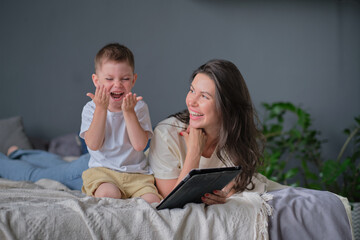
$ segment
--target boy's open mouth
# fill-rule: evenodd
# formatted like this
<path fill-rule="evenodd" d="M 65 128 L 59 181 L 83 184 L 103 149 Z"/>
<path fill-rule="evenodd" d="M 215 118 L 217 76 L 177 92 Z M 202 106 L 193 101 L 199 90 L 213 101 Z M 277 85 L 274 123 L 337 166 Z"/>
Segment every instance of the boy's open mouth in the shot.
<path fill-rule="evenodd" d="M 120 99 L 124 94 L 124 92 L 111 92 L 110 95 L 112 98 L 116 100 L 116 99 Z"/>

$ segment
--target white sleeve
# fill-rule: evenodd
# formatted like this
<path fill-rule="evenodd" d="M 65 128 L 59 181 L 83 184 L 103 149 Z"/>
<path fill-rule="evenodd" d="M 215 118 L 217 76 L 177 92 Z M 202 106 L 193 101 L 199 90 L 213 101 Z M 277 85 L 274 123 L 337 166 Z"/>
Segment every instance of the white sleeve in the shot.
<path fill-rule="evenodd" d="M 81 126 L 81 127 L 79 136 L 84 139 L 85 133 L 89 128 L 91 124 L 93 117 L 93 116 L 95 109 L 95 104 L 91 101 L 84 106 L 82 113 Z"/>
<path fill-rule="evenodd" d="M 137 105 L 135 107 L 135 111 L 140 124 L 143 129 L 149 133 L 149 139 L 151 139 L 153 135 L 153 133 L 151 121 L 149 111 L 147 104 L 143 101 L 139 101 Z"/>
<path fill-rule="evenodd" d="M 148 157 L 150 166 L 152 169 L 156 178 L 163 179 L 176 179 L 180 174 L 181 169 L 185 158 L 186 150 L 186 145 L 184 141 L 180 137 L 178 133 L 180 130 L 167 125 L 158 125 L 154 131 L 154 135 L 150 143 L 150 148 Z"/>

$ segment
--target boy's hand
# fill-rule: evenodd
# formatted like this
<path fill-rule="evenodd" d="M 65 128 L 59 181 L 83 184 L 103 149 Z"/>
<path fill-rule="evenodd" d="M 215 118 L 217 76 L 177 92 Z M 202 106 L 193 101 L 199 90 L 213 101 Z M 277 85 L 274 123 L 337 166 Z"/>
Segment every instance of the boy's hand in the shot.
<path fill-rule="evenodd" d="M 96 87 L 95 95 L 91 93 L 87 93 L 86 95 L 92 99 L 97 107 L 101 108 L 108 109 L 109 104 L 110 94 L 104 86 L 105 85 L 101 85 Z"/>
<path fill-rule="evenodd" d="M 137 97 L 136 94 L 132 94 L 130 91 L 123 99 L 122 106 L 122 111 L 126 112 L 133 111 L 135 106 L 137 103 L 139 101 L 143 99 L 141 96 Z"/>

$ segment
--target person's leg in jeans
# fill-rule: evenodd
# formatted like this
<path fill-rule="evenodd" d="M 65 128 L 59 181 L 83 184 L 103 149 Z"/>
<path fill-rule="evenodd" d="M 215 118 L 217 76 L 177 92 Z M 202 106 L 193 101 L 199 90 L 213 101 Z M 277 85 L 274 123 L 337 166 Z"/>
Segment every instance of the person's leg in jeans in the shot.
<path fill-rule="evenodd" d="M 18 149 L 9 154 L 9 158 L 11 159 L 25 161 L 33 165 L 40 167 L 50 167 L 65 163 L 67 162 L 61 158 L 63 157 L 46 151 L 40 150 L 26 150 Z"/>
<path fill-rule="evenodd" d="M 37 167 L 27 162 L 14 160 L 8 157 L 1 153 L 0 154 L 0 177 L 12 180 L 19 181 L 29 181 L 31 177 L 29 177 L 34 170 Z"/>
<path fill-rule="evenodd" d="M 71 162 L 66 164 L 58 165 L 57 170 L 61 172 L 66 172 L 65 176 L 59 176 L 60 179 L 61 177 L 61 183 L 62 183 L 71 189 L 77 190 L 81 190 L 82 184 L 83 186 L 82 175 L 83 171 L 87 170 L 88 168 L 88 164 L 90 157 L 89 153 L 82 155 L 77 159 Z"/>
<path fill-rule="evenodd" d="M 45 153 L 27 155 L 27 161 L 21 159 L 15 160 L 4 155 L 5 154 L 0 153 L 0 177 L 18 181 L 30 181 L 35 182 L 40 179 L 45 178 L 54 180 L 58 181 L 63 184 L 72 189 L 80 190 L 82 185 L 82 180 L 81 178 L 82 172 L 88 168 L 89 154 L 85 154 L 79 157 L 79 159 L 69 162 L 63 161 L 60 157 L 61 162 L 55 157 L 53 158 L 49 155 Z M 47 163 L 48 167 L 41 166 L 40 168 L 37 164 L 43 165 L 42 161 L 46 162 L 48 159 L 52 159 Z M 9 157 L 13 157 L 11 153 Z M 49 158 L 42 158 L 46 156 Z M 53 164 L 49 164 L 50 161 Z M 29 163 L 34 162 L 35 164 Z M 17 151 L 13 153 L 16 154 Z M 31 152 L 35 150 L 30 151 Z"/>

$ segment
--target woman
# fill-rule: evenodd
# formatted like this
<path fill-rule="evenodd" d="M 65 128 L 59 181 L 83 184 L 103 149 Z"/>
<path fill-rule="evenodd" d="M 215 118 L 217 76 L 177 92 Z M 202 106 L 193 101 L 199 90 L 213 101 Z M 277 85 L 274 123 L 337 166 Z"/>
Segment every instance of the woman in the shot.
<path fill-rule="evenodd" d="M 270 239 L 312 239 L 316 238 L 329 239 L 350 239 L 351 234 L 350 227 L 344 206 L 349 204 L 343 204 L 341 199 L 332 193 L 301 188 L 293 188 L 284 186 L 269 180 L 256 172 L 258 166 L 262 163 L 261 158 L 264 143 L 264 139 L 260 131 L 257 127 L 257 117 L 247 88 L 241 73 L 233 63 L 223 60 L 211 60 L 197 69 L 192 75 L 190 89 L 186 98 L 187 110 L 173 115 L 158 124 L 154 131 L 149 153 L 149 162 L 155 176 L 156 185 L 161 195 L 165 198 L 177 184 L 194 168 L 203 168 L 233 166 L 241 166 L 243 171 L 229 184 L 224 189 L 205 194 L 201 200 L 207 205 L 225 203 L 227 198 L 235 192 L 239 192 L 251 190 L 261 193 L 266 191 L 271 192 L 273 199 L 270 204 L 275 210 L 269 224 L 269 231 Z M 329 214 L 324 222 L 324 213 Z M 319 234 L 319 228 L 324 230 Z M 347 235 L 341 238 L 341 234 Z"/>
<path fill-rule="evenodd" d="M 257 117 L 245 82 L 238 68 L 231 62 L 224 60 L 211 60 L 197 69 L 192 76 L 192 81 L 186 99 L 187 110 L 174 115 L 158 124 L 154 132 L 154 136 L 151 142 L 149 154 L 149 161 L 154 173 L 157 187 L 161 196 L 166 197 L 179 182 L 194 168 L 203 168 L 233 166 L 242 166 L 242 172 L 227 186 L 222 190 L 216 190 L 203 196 L 202 201 L 207 204 L 225 203 L 227 197 L 235 192 L 254 189 L 257 180 L 253 177 L 257 168 L 261 163 L 261 157 L 263 149 L 264 139 L 260 131 L 257 127 Z M 267 180 L 263 177 L 263 187 Z"/>

